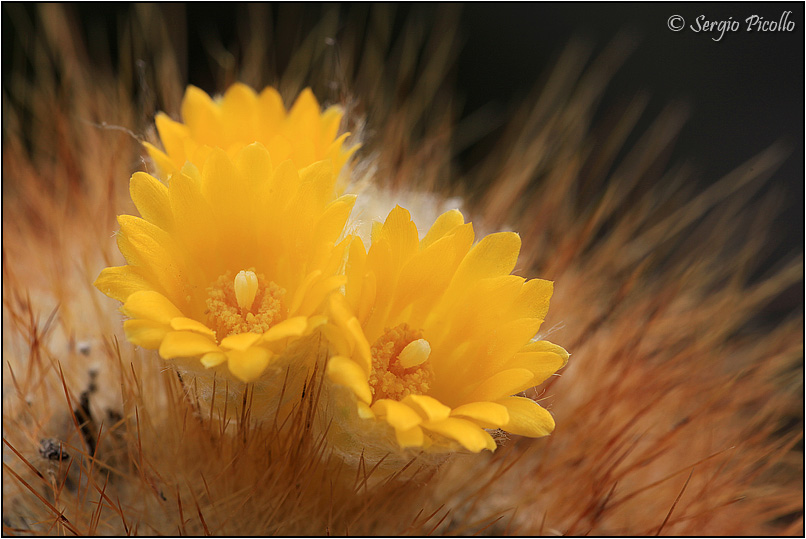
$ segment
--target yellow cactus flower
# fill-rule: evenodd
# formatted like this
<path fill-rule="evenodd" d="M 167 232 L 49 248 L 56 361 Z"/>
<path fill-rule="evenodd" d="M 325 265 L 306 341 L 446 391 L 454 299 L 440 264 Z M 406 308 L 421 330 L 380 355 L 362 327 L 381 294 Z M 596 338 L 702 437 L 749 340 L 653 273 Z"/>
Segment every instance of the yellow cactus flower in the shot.
<path fill-rule="evenodd" d="M 304 89 L 288 112 L 276 88 L 267 87 L 259 95 L 247 85 L 236 83 L 229 88 L 222 97 L 214 99 L 202 90 L 192 85 L 187 88 L 181 106 L 182 123 L 173 120 L 163 113 L 158 113 L 155 120 L 164 151 L 148 143 L 144 144 L 157 167 L 159 176 L 164 179 L 180 170 L 188 160 L 200 170 L 215 148 L 221 148 L 233 159 L 244 146 L 259 141 L 269 152 L 274 164 L 290 159 L 297 168 L 303 168 L 315 162 L 330 158 L 337 175 L 357 147 L 344 149 L 343 144 L 349 133 L 337 135 L 343 112 L 339 106 L 331 106 L 322 113 L 319 103 L 310 89 Z"/>
<path fill-rule="evenodd" d="M 120 215 L 117 243 L 128 265 L 103 269 L 94 285 L 106 295 L 124 302 L 121 311 L 130 318 L 123 323 L 126 336 L 133 344 L 157 350 L 165 360 L 193 360 L 200 369 L 226 365 L 234 378 L 243 382 L 257 381 L 272 362 L 287 351 L 288 344 L 321 326 L 327 295 L 344 285 L 345 276 L 338 275 L 347 241 L 338 242 L 356 197 L 347 194 L 332 201 L 335 177 L 330 160 L 320 161 L 298 170 L 289 159 L 274 167 L 268 150 L 258 142 L 242 148 L 232 161 L 222 149 L 213 149 L 200 172 L 190 163 L 172 175 L 168 186 L 144 172 L 134 173 L 130 183 L 131 197 L 142 217 Z"/>
<path fill-rule="evenodd" d="M 426 448 L 435 453 L 463 448 L 473 452 L 496 449 L 495 441 L 486 429 L 502 429 L 513 434 L 535 437 L 549 434 L 555 426 L 551 414 L 532 400 L 517 394 L 542 382 L 566 364 L 568 352 L 548 341 L 532 341 L 548 311 L 553 283 L 511 275 L 520 251 L 520 236 L 510 232 L 488 235 L 473 247 L 474 230 L 457 209 L 441 215 L 421 241 L 408 211 L 397 205 L 383 224 L 375 223 L 368 253 L 358 237 L 350 244 L 345 294 L 331 296 L 329 334 L 336 353 L 328 362 L 326 373 L 333 384 L 349 389 L 350 404 L 335 407 L 335 436 L 348 446 L 381 445 L 376 438 L 386 435 L 392 446 Z"/>

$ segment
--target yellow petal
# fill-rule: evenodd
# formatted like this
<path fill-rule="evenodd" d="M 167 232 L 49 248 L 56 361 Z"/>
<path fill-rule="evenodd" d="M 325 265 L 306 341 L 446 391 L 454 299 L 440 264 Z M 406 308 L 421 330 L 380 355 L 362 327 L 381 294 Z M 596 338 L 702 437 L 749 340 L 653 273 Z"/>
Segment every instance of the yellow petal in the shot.
<path fill-rule="evenodd" d="M 128 266 L 111 267 L 103 269 L 98 277 L 93 284 L 96 288 L 106 295 L 114 299 L 124 302 L 132 294 L 139 291 L 150 290 L 154 287 L 140 274 L 136 268 Z"/>
<path fill-rule="evenodd" d="M 356 200 L 356 195 L 344 195 L 328 205 L 319 220 L 314 231 L 314 236 L 318 241 L 327 242 L 335 242 L 343 232 L 346 223 L 351 213 Z"/>
<path fill-rule="evenodd" d="M 227 352 L 228 364 L 230 371 L 239 379 L 247 383 L 256 380 L 263 372 L 269 364 L 271 357 L 271 353 L 267 350 L 259 346 L 254 346 L 244 351 L 236 350 L 231 350 Z"/>
<path fill-rule="evenodd" d="M 510 367 L 509 363 L 513 357 L 522 347 L 526 343 L 533 338 L 541 323 L 540 319 L 523 318 L 510 322 L 503 327 L 496 328 L 484 336 L 484 342 L 490 343 L 486 346 L 487 356 L 483 364 L 470 365 L 471 369 L 476 368 L 476 377 L 485 377 Z"/>
<path fill-rule="evenodd" d="M 143 144 L 156 167 L 156 173 L 161 179 L 166 180 L 173 174 L 176 172 L 177 167 L 167 154 L 157 148 L 148 142 L 144 142 Z"/>
<path fill-rule="evenodd" d="M 377 294 L 377 279 L 375 273 L 367 273 L 361 284 L 360 300 L 356 308 L 356 317 L 362 324 L 366 322 L 373 310 Z"/>
<path fill-rule="evenodd" d="M 422 428 L 418 426 L 413 427 L 413 428 L 406 430 L 395 429 L 396 438 L 398 443 L 401 448 L 412 447 L 422 447 L 424 442 L 424 434 Z"/>
<path fill-rule="evenodd" d="M 334 171 L 332 162 L 329 159 L 316 162 L 300 170 L 299 175 L 301 180 L 306 187 L 306 198 L 310 199 L 314 207 L 318 208 L 322 208 L 333 199 L 334 189 L 336 178 Z"/>
<path fill-rule="evenodd" d="M 261 339 L 261 334 L 248 332 L 229 336 L 221 340 L 221 347 L 230 350 L 237 350 L 242 351 L 246 350 L 256 343 L 257 341 Z"/>
<path fill-rule="evenodd" d="M 129 296 L 121 309 L 126 315 L 135 318 L 155 321 L 167 325 L 175 318 L 183 316 L 180 310 L 173 305 L 165 296 L 153 291 L 147 290 L 136 292 Z"/>
<path fill-rule="evenodd" d="M 553 282 L 541 279 L 532 279 L 525 282 L 517 298 L 512 307 L 512 316 L 518 318 L 536 318 L 544 320 L 548 312 L 550 300 L 553 292 Z"/>
<path fill-rule="evenodd" d="M 451 416 L 463 417 L 474 421 L 484 428 L 500 428 L 507 424 L 509 420 L 509 416 L 506 406 L 492 402 L 473 402 L 457 407 L 451 411 Z"/>
<path fill-rule="evenodd" d="M 436 421 L 447 419 L 451 414 L 451 409 L 435 398 L 425 395 L 410 394 L 401 401 L 406 404 L 419 413 L 425 420 Z"/>
<path fill-rule="evenodd" d="M 347 277 L 344 296 L 348 304 L 356 311 L 360 298 L 360 294 L 365 276 L 366 262 L 366 251 L 363 243 L 359 237 L 356 236 L 351 238 L 348 250 L 348 255 L 344 273 Z"/>
<path fill-rule="evenodd" d="M 243 148 L 238 154 L 235 160 L 235 166 L 244 178 L 245 183 L 252 192 L 259 193 L 263 188 L 267 188 L 271 180 L 273 172 L 273 167 L 270 155 L 264 146 L 256 142 Z"/>
<path fill-rule="evenodd" d="M 304 316 L 299 316 L 291 318 L 279 323 L 271 328 L 263 334 L 262 339 L 265 342 L 273 342 L 287 338 L 300 336 L 304 334 L 308 327 L 308 318 Z"/>
<path fill-rule="evenodd" d="M 330 106 L 322 113 L 320 118 L 321 126 L 322 141 L 326 143 L 335 139 L 344 112 L 340 106 Z"/>
<path fill-rule="evenodd" d="M 257 111 L 258 97 L 254 90 L 245 84 L 236 82 L 227 89 L 220 104 L 221 116 L 224 121 L 225 135 L 228 140 L 237 140 L 249 143 L 257 141 Z"/>
<path fill-rule="evenodd" d="M 553 345 L 562 352 L 552 350 L 548 351 L 522 352 L 515 354 L 507 366 L 511 368 L 526 368 L 534 373 L 534 379 L 530 382 L 534 385 L 540 384 L 565 365 L 567 361 L 568 354 L 559 346 Z"/>
<path fill-rule="evenodd" d="M 520 237 L 514 232 L 502 232 L 489 235 L 483 238 L 477 245 L 473 247 L 461 263 L 454 278 L 456 285 L 470 287 L 476 282 L 482 279 L 501 276 L 510 274 L 515 267 L 520 249 L 521 243 Z"/>
<path fill-rule="evenodd" d="M 191 176 L 183 173 L 172 176 L 168 190 L 171 204 L 174 214 L 174 219 L 177 241 L 183 243 L 185 248 L 202 260 L 209 259 L 209 253 L 218 251 L 220 247 L 218 241 L 220 229 L 209 203 L 202 194 L 199 182 Z M 221 260 L 211 260 L 217 264 L 222 265 Z M 218 275 L 224 272 L 218 271 Z"/>
<path fill-rule="evenodd" d="M 155 117 L 155 122 L 162 144 L 165 149 L 165 153 L 169 156 L 174 165 L 182 164 L 187 158 L 184 148 L 184 140 L 190 135 L 187 126 L 173 120 L 160 111 Z"/>
<path fill-rule="evenodd" d="M 271 204 L 266 211 L 280 212 L 286 207 L 299 190 L 301 183 L 298 170 L 290 160 L 281 161 L 275 170 L 270 183 L 269 192 L 271 196 L 269 201 Z M 276 162 L 273 155 L 272 156 L 272 161 Z"/>
<path fill-rule="evenodd" d="M 495 450 L 496 444 L 490 435 L 480 427 L 468 420 L 457 418 L 450 418 L 440 421 L 429 422 L 423 425 L 424 428 L 442 435 L 458 442 L 468 450 L 477 453 L 484 449 Z"/>
<path fill-rule="evenodd" d="M 563 366 L 566 365 L 569 358 L 569 353 L 562 347 L 548 341 L 536 341 L 528 343 L 519 351 L 523 353 L 541 352 L 552 353 L 560 356 L 563 360 Z"/>
<path fill-rule="evenodd" d="M 424 249 L 456 228 L 464 223 L 464 218 L 459 210 L 454 209 L 444 213 L 438 217 L 423 239 L 420 243 L 420 250 Z"/>
<path fill-rule="evenodd" d="M 317 131 L 317 126 L 320 116 L 320 108 L 319 104 L 310 88 L 305 88 L 299 95 L 289 111 L 288 116 L 287 125 L 295 130 L 298 134 L 305 134 L 309 136 Z M 312 160 L 312 156 L 307 152 L 303 152 L 302 159 L 309 164 Z M 300 145 L 298 141 L 298 150 Z"/>
<path fill-rule="evenodd" d="M 531 437 L 541 437 L 549 434 L 555 429 L 555 423 L 553 418 L 549 412 L 530 399 L 522 397 L 509 397 L 496 401 L 507 408 L 509 415 L 509 421 L 503 429 L 513 434 Z"/>
<path fill-rule="evenodd" d="M 271 87 L 266 87 L 258 97 L 259 126 L 263 128 L 261 139 L 265 140 L 269 139 L 267 133 L 271 133 L 275 131 L 280 123 L 286 116 L 286 111 L 281 97 L 275 88 Z"/>
<path fill-rule="evenodd" d="M 216 366 L 226 361 L 227 357 L 224 353 L 220 352 L 211 352 L 204 355 L 200 358 L 200 362 L 207 368 L 211 368 Z"/>
<path fill-rule="evenodd" d="M 124 330 L 127 340 L 136 345 L 148 349 L 158 349 L 161 343 L 169 331 L 169 327 L 167 325 L 149 320 L 126 320 L 123 324 Z"/>
<path fill-rule="evenodd" d="M 370 245 L 379 243 L 381 236 L 381 232 L 383 228 L 383 224 L 377 221 L 373 221 L 371 226 L 370 241 Z"/>
<path fill-rule="evenodd" d="M 327 324 L 321 328 L 322 335 L 324 336 L 331 348 L 337 355 L 341 355 L 347 357 L 351 356 L 354 347 L 348 339 L 346 332 L 341 328 L 334 324 Z"/>
<path fill-rule="evenodd" d="M 118 247 L 129 265 L 136 267 L 138 272 L 148 281 L 161 288 L 173 299 L 183 297 L 183 283 L 180 277 L 182 271 L 177 260 L 178 252 L 176 244 L 172 236 L 158 227 L 140 218 L 128 215 L 122 215 L 117 218 L 121 228 L 117 238 Z"/>
<path fill-rule="evenodd" d="M 362 401 L 358 401 L 356 404 L 357 406 L 357 412 L 358 416 L 362 419 L 373 419 L 376 417 L 374 413 L 371 409 L 370 406 Z"/>
<path fill-rule="evenodd" d="M 192 319 L 184 317 L 178 317 L 171 319 L 170 324 L 171 328 L 178 331 L 184 331 L 182 330 L 192 331 L 206 335 L 211 338 L 215 339 L 215 332 L 202 323 Z"/>
<path fill-rule="evenodd" d="M 191 85 L 186 90 L 181 106 L 181 116 L 195 138 L 203 144 L 214 146 L 221 146 L 217 143 L 221 140 L 221 123 L 219 119 L 220 112 L 208 94 L 196 87 Z"/>
<path fill-rule="evenodd" d="M 202 175 L 201 192 L 222 222 L 233 219 L 242 218 L 248 209 L 245 205 L 250 199 L 242 177 L 235 166 L 223 150 L 216 147 L 202 168 Z"/>
<path fill-rule="evenodd" d="M 370 346 L 358 321 L 356 318 L 353 318 L 348 321 L 347 328 L 354 340 L 355 346 L 355 359 L 360 360 L 360 364 L 364 365 L 367 372 L 371 369 L 371 363 L 372 363 Z"/>
<path fill-rule="evenodd" d="M 502 371 L 485 380 L 466 396 L 465 401 L 496 401 L 500 398 L 514 394 L 529 388 L 534 375 L 531 371 L 521 368 L 515 368 Z"/>
<path fill-rule="evenodd" d="M 441 238 L 424 250 L 422 249 L 411 257 L 400 270 L 395 308 L 391 311 L 394 313 L 421 298 L 432 298 L 439 297 L 452 277 L 461 258 L 465 254 L 458 252 L 452 236 Z"/>
<path fill-rule="evenodd" d="M 399 268 L 419 249 L 419 243 L 418 234 L 416 226 L 411 219 L 410 213 L 398 204 L 389 214 L 379 234 L 379 241 L 388 241 L 391 249 L 392 259 L 394 266 Z"/>
<path fill-rule="evenodd" d="M 384 418 L 391 425 L 397 430 L 407 431 L 413 428 L 422 422 L 420 415 L 408 406 L 400 402 L 388 399 L 380 399 L 371 406 L 372 411 L 377 415 Z"/>
<path fill-rule="evenodd" d="M 187 331 L 171 331 L 166 335 L 161 344 L 159 350 L 160 356 L 166 359 L 171 359 L 179 357 L 183 357 L 187 358 L 200 356 L 210 352 L 216 352 L 220 350 L 212 339 L 203 335 Z"/>
<path fill-rule="evenodd" d="M 160 228 L 169 232 L 173 224 L 173 216 L 169 200 L 167 187 L 155 178 L 143 172 L 136 172 L 130 179 L 130 193 L 132 200 L 143 218 Z"/>
<path fill-rule="evenodd" d="M 326 373 L 333 383 L 347 387 L 352 390 L 359 399 L 367 404 L 371 402 L 372 396 L 365 371 L 356 363 L 346 357 L 336 356 L 329 359 L 326 369 Z"/>
<path fill-rule="evenodd" d="M 311 315 L 316 311 L 320 309 L 321 304 L 325 301 L 330 294 L 344 285 L 346 278 L 344 275 L 334 275 L 317 281 L 309 290 L 304 301 L 297 312 L 307 316 Z"/>

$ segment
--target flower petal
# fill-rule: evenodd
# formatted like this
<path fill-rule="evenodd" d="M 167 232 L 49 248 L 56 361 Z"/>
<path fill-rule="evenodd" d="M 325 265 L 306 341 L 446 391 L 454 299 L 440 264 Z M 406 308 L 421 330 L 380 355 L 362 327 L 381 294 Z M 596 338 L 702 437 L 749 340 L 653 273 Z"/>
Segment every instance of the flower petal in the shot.
<path fill-rule="evenodd" d="M 227 352 L 228 365 L 231 372 L 242 381 L 248 383 L 258 379 L 268 365 L 272 356 L 269 351 L 259 346 L 253 346 L 245 351 L 235 350 L 231 350 Z"/>
<path fill-rule="evenodd" d="M 500 398 L 514 394 L 529 388 L 533 375 L 532 371 L 522 368 L 516 368 L 514 369 L 508 369 L 497 373 L 485 380 L 467 395 L 464 401 L 496 401 Z"/>
<path fill-rule="evenodd" d="M 420 250 L 424 249 L 456 228 L 464 223 L 464 218 L 460 210 L 454 209 L 441 214 L 436 220 L 420 243 Z"/>
<path fill-rule="evenodd" d="M 492 402 L 473 402 L 457 407 L 451 411 L 451 416 L 458 416 L 470 419 L 479 424 L 484 428 L 502 428 L 509 420 L 509 415 L 506 407 L 500 404 Z"/>
<path fill-rule="evenodd" d="M 250 333 L 243 333 L 229 336 L 221 340 L 221 347 L 230 350 L 244 351 L 254 345 L 257 341 L 261 339 L 261 334 L 248 332 Z"/>
<path fill-rule="evenodd" d="M 357 318 L 353 318 L 348 321 L 347 328 L 354 340 L 355 348 L 355 355 L 356 359 L 360 359 L 368 372 L 370 371 L 372 362 L 370 345 L 366 339 Z"/>
<path fill-rule="evenodd" d="M 207 368 L 212 368 L 226 361 L 227 357 L 224 353 L 220 352 L 211 352 L 204 355 L 200 358 L 200 362 Z"/>
<path fill-rule="evenodd" d="M 376 416 L 372 410 L 371 410 L 370 406 L 362 401 L 358 401 L 356 404 L 357 406 L 357 410 L 358 416 L 362 419 L 374 419 Z"/>
<path fill-rule="evenodd" d="M 510 274 L 514 268 L 519 254 L 521 243 L 520 237 L 515 232 L 501 232 L 486 236 L 475 246 L 469 252 L 458 268 L 454 280 L 454 284 L 464 288 L 469 287 L 478 280 Z"/>
<path fill-rule="evenodd" d="M 173 237 L 163 230 L 143 219 L 127 215 L 122 215 L 117 218 L 121 228 L 117 238 L 118 247 L 129 265 L 136 267 L 138 271 L 146 280 L 159 286 L 172 298 L 182 297 L 183 283 L 179 276 L 183 274 L 177 261 L 178 249 Z"/>
<path fill-rule="evenodd" d="M 555 349 L 540 351 L 520 352 L 515 354 L 512 359 L 507 365 L 511 368 L 526 368 L 534 373 L 534 379 L 530 382 L 534 385 L 539 385 L 567 363 L 568 353 L 560 347 L 541 340 Z"/>
<path fill-rule="evenodd" d="M 137 319 L 139 320 L 126 320 L 123 324 L 124 330 L 127 340 L 136 345 L 148 349 L 158 349 L 162 341 L 170 330 L 167 325 L 149 320 Z"/>
<path fill-rule="evenodd" d="M 321 305 L 332 292 L 343 286 L 347 278 L 343 275 L 333 275 L 323 279 L 319 279 L 309 290 L 302 304 L 297 312 L 307 316 L 311 315 L 320 308 Z"/>
<path fill-rule="evenodd" d="M 172 359 L 180 357 L 190 358 L 200 356 L 207 353 L 220 351 L 215 342 L 210 338 L 200 334 L 187 331 L 172 331 L 167 333 L 159 348 L 160 356 L 166 359 Z"/>
<path fill-rule="evenodd" d="M 286 116 L 286 111 L 281 97 L 276 89 L 272 87 L 266 87 L 258 96 L 259 125 L 263 130 L 261 140 L 268 140 L 268 134 L 276 131 L 277 127 Z"/>
<path fill-rule="evenodd" d="M 169 325 L 174 318 L 183 316 L 180 310 L 163 295 L 151 290 L 145 290 L 133 293 L 127 299 L 121 309 L 126 315 L 134 318 L 150 320 L 164 324 Z"/>
<path fill-rule="evenodd" d="M 377 415 L 383 418 L 397 430 L 407 431 L 413 428 L 422 422 L 420 415 L 408 406 L 400 402 L 389 399 L 380 399 L 371 406 L 372 411 Z"/>
<path fill-rule="evenodd" d="M 249 139 L 255 140 L 257 129 L 257 116 L 258 96 L 252 88 L 242 83 L 236 82 L 227 89 L 220 103 L 221 115 L 224 120 L 225 135 L 228 140 Z"/>
<path fill-rule="evenodd" d="M 503 399 L 499 399 L 497 402 L 506 407 L 509 413 L 509 422 L 505 425 L 504 430 L 513 434 L 531 437 L 541 437 L 549 434 L 555 429 L 555 423 L 553 418 L 550 413 L 534 401 L 530 399 L 522 397 L 508 397 Z"/>
<path fill-rule="evenodd" d="M 173 215 L 168 196 L 168 188 L 154 177 L 142 172 L 137 172 L 132 175 L 130 182 L 130 195 L 138 211 L 144 219 L 164 230 L 169 231 L 173 224 Z"/>
<path fill-rule="evenodd" d="M 371 402 L 372 396 L 365 371 L 357 363 L 347 358 L 340 356 L 336 356 L 329 359 L 326 369 L 326 373 L 333 383 L 347 387 L 352 390 L 359 399 L 367 404 Z"/>
<path fill-rule="evenodd" d="M 290 337 L 297 337 L 303 335 L 308 327 L 308 318 L 304 316 L 297 316 L 286 320 L 277 324 L 264 333 L 262 337 L 263 342 L 272 342 L 284 339 Z"/>
<path fill-rule="evenodd" d="M 427 395 L 410 394 L 401 401 L 417 411 L 425 420 L 436 421 L 447 419 L 451 414 L 451 409 L 436 399 Z"/>
<path fill-rule="evenodd" d="M 351 213 L 356 200 L 356 195 L 343 195 L 328 205 L 317 224 L 314 233 L 314 237 L 323 242 L 335 242 L 343 232 L 345 224 Z"/>
<path fill-rule="evenodd" d="M 170 323 L 171 328 L 178 331 L 184 331 L 182 330 L 193 331 L 205 335 L 211 338 L 215 339 L 215 332 L 202 323 L 192 319 L 184 317 L 176 317 L 171 320 Z"/>
<path fill-rule="evenodd" d="M 401 448 L 414 447 L 422 447 L 424 443 L 424 432 L 420 426 L 416 426 L 407 430 L 395 429 L 396 439 Z"/>
<path fill-rule="evenodd" d="M 494 451 L 496 447 L 495 442 L 489 434 L 480 427 L 468 420 L 457 418 L 449 418 L 441 421 L 437 421 L 425 423 L 423 427 L 431 431 L 435 432 L 458 442 L 468 450 L 477 453 L 484 449 Z"/>
<path fill-rule="evenodd" d="M 536 318 L 544 320 L 548 312 L 550 300 L 553 293 L 554 283 L 551 281 L 540 279 L 532 279 L 525 282 L 519 294 L 512 307 L 512 316 L 518 318 Z"/>
<path fill-rule="evenodd" d="M 220 147 L 221 131 L 221 125 L 218 108 L 207 93 L 191 84 L 186 90 L 181 106 L 181 116 L 187 126 L 193 134 L 193 136 L 203 144 Z"/>
<path fill-rule="evenodd" d="M 139 291 L 151 290 L 153 287 L 139 272 L 136 267 L 128 266 L 110 267 L 103 269 L 93 285 L 103 293 L 112 298 L 124 302 L 132 294 Z"/>
<path fill-rule="evenodd" d="M 169 156 L 148 142 L 144 142 L 143 144 L 155 165 L 157 170 L 156 172 L 159 177 L 163 179 L 168 179 L 176 170 L 176 166 Z"/>
<path fill-rule="evenodd" d="M 173 120 L 164 113 L 160 112 L 155 115 L 155 122 L 159 135 L 161 141 L 167 155 L 171 156 L 175 166 L 185 162 L 187 157 L 184 148 L 184 140 L 190 135 L 187 126 Z"/>
<path fill-rule="evenodd" d="M 306 196 L 310 201 L 314 207 L 321 211 L 334 197 L 334 188 L 337 176 L 334 172 L 333 163 L 328 159 L 310 164 L 306 167 L 299 170 L 299 174 L 302 184 L 305 188 Z"/>

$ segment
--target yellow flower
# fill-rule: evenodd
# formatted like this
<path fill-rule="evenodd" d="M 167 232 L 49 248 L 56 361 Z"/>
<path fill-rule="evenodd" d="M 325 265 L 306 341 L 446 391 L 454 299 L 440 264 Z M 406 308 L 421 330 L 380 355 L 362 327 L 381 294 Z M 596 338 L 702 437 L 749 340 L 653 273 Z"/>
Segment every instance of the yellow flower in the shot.
<path fill-rule="evenodd" d="M 502 429 L 514 434 L 537 437 L 551 433 L 555 424 L 550 414 L 533 400 L 515 395 L 542 382 L 567 363 L 568 354 L 564 349 L 546 341 L 532 341 L 548 311 L 553 284 L 549 281 L 512 276 L 521 245 L 518 234 L 507 232 L 488 235 L 473 247 L 474 230 L 457 209 L 441 215 L 421 241 L 407 210 L 397 206 L 382 225 L 375 222 L 368 254 L 359 238 L 350 244 L 345 294 L 331 296 L 330 312 L 333 323 L 326 328 L 337 354 L 328 361 L 327 373 L 331 381 L 350 390 L 354 415 L 364 421 L 353 421 L 350 428 L 366 431 L 363 441 L 361 433 L 352 436 L 357 446 L 379 435 L 378 423 L 388 424 L 387 433 L 401 447 L 423 447 L 436 452 L 453 450 L 461 446 L 470 451 L 495 450 L 496 444 L 486 429 Z M 345 411 L 336 407 L 336 419 L 347 417 Z"/>
<path fill-rule="evenodd" d="M 122 310 L 130 319 L 124 322 L 125 335 L 134 344 L 157 350 L 164 359 L 197 358 L 207 368 L 225 363 L 238 380 L 250 382 L 259 378 L 269 364 L 286 350 L 288 344 L 324 323 L 323 310 L 327 296 L 344 284 L 345 276 L 338 275 L 347 241 L 338 242 L 356 197 L 348 194 L 332 201 L 335 177 L 330 160 L 317 162 L 298 171 L 289 159 L 274 167 L 268 150 L 257 142 L 240 149 L 233 161 L 220 149 L 213 149 L 200 172 L 190 163 L 171 176 L 168 187 L 147 173 L 135 172 L 130 181 L 130 194 L 142 218 L 126 215 L 119 216 L 118 246 L 129 265 L 104 269 L 94 285 L 106 295 L 124 302 Z"/>
<path fill-rule="evenodd" d="M 189 86 L 182 101 L 181 112 L 184 123 L 176 122 L 163 113 L 158 113 L 155 121 L 165 152 L 148 143 L 144 144 L 157 167 L 159 176 L 163 179 L 178 171 L 190 160 L 200 170 L 215 148 L 221 148 L 233 159 L 244 146 L 259 141 L 269 152 L 273 163 L 281 163 L 289 158 L 297 168 L 303 168 L 315 162 L 330 159 L 337 174 L 358 146 L 346 150 L 341 147 L 349 132 L 336 137 L 343 113 L 339 107 L 333 106 L 321 113 L 319 104 L 310 89 L 304 89 L 288 112 L 275 88 L 267 87 L 258 95 L 252 88 L 237 82 L 227 90 L 223 97 L 214 100 L 198 87 Z"/>

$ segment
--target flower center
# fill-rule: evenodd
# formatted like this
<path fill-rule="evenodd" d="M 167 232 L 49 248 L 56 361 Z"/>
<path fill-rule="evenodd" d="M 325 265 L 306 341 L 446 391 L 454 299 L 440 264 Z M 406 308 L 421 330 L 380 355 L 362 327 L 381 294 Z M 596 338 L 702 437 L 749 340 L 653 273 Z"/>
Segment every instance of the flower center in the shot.
<path fill-rule="evenodd" d="M 368 380 L 375 400 L 385 398 L 401 400 L 410 394 L 426 394 L 433 383 L 434 374 L 432 368 L 428 361 L 431 351 L 429 342 L 422 338 L 422 332 L 413 330 L 406 324 L 402 324 L 388 330 L 371 346 L 372 371 Z"/>
<path fill-rule="evenodd" d="M 208 297 L 206 301 L 207 308 L 208 326 L 214 330 L 219 341 L 231 335 L 249 332 L 263 333 L 280 321 L 282 314 L 282 298 L 286 291 L 274 282 L 266 280 L 263 275 L 258 275 L 251 269 L 241 271 L 233 278 L 232 273 L 228 272 L 221 276 L 207 289 Z"/>

